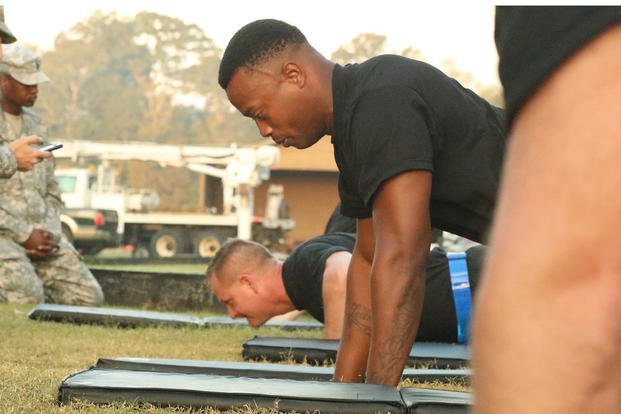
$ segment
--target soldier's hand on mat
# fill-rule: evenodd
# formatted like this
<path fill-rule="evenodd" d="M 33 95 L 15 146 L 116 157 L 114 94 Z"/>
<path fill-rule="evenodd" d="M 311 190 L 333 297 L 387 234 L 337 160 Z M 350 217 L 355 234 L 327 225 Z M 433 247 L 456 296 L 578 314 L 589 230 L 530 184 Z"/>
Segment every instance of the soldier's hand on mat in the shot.
<path fill-rule="evenodd" d="M 32 145 L 37 144 L 41 144 L 43 141 L 41 137 L 34 135 L 22 137 L 10 143 L 9 145 L 16 158 L 17 164 L 17 169 L 20 171 L 27 171 L 32 169 L 34 165 L 51 156 L 51 152 L 47 151 L 42 151 Z"/>
<path fill-rule="evenodd" d="M 32 258 L 43 258 L 48 256 L 58 248 L 58 245 L 55 240 L 52 233 L 48 231 L 40 229 L 34 229 L 27 240 L 23 244 L 28 256 Z"/>

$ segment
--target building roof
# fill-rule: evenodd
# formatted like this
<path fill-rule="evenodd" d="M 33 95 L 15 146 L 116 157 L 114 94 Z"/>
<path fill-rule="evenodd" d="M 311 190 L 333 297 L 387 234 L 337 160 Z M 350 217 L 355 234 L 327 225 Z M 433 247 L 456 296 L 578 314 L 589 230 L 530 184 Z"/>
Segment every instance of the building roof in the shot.
<path fill-rule="evenodd" d="M 329 172 L 337 172 L 338 170 L 334 157 L 332 144 L 329 136 L 325 136 L 314 145 L 303 150 L 290 147 L 281 149 L 279 162 L 271 168 L 274 171 L 306 171 Z"/>

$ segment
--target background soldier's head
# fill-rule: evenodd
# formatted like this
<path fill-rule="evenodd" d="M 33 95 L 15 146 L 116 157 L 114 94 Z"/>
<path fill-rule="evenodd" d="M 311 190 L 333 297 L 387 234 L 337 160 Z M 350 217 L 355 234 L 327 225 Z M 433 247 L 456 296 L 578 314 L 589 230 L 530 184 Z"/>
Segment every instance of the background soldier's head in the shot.
<path fill-rule="evenodd" d="M 12 43 L 16 41 L 16 37 L 12 33 L 6 24 L 4 18 L 4 6 L 0 5 L 0 37 L 1 41 L 0 46 L 0 58 L 2 55 L 3 50 L 2 48 L 2 44 L 7 44 Z"/>
<path fill-rule="evenodd" d="M 49 79 L 45 73 L 41 70 L 41 60 L 38 54 L 32 50 L 23 46 L 18 43 L 6 46 L 3 55 L 0 59 L 0 88 L 2 92 L 2 107 L 4 111 L 15 114 L 19 114 L 23 106 L 29 107 L 34 105 L 38 95 L 38 84 L 48 81 Z"/>

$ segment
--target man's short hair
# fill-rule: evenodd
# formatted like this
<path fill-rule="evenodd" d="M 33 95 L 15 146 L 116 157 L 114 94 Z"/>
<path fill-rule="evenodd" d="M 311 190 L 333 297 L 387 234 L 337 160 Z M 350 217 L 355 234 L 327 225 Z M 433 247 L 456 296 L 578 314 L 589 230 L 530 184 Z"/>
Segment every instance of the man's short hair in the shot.
<path fill-rule="evenodd" d="M 233 276 L 230 271 L 234 273 L 238 272 L 243 268 L 261 265 L 265 262 L 275 258 L 268 249 L 262 245 L 256 242 L 239 239 L 232 239 L 223 244 L 211 261 L 206 272 L 206 276 L 207 280 L 216 275 L 220 281 L 225 279 L 230 282 Z M 226 267 L 229 267 L 226 272 L 221 271 Z"/>
<path fill-rule="evenodd" d="M 219 69 L 219 83 L 222 88 L 226 89 L 234 72 L 240 67 L 254 67 L 277 55 L 285 49 L 287 45 L 307 43 L 306 37 L 298 28 L 285 22 L 273 19 L 264 19 L 252 22 L 244 26 L 235 33 L 225 50 Z"/>

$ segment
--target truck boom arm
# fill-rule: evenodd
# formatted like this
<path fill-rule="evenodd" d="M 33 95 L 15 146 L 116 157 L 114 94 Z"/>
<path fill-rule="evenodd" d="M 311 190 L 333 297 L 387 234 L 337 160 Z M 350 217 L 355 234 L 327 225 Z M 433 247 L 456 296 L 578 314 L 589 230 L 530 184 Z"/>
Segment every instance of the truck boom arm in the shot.
<path fill-rule="evenodd" d="M 238 217 L 238 238 L 251 239 L 251 220 L 254 208 L 254 193 L 253 189 L 269 178 L 269 169 L 278 162 L 280 153 L 277 147 L 269 145 L 247 148 L 239 148 L 235 145 L 227 147 L 167 145 L 139 142 L 116 143 L 77 140 L 75 141 L 62 141 L 63 148 L 54 153 L 56 158 L 69 158 L 76 162 L 81 159 L 93 158 L 101 161 L 104 166 L 110 161 L 137 160 L 156 162 L 163 166 L 168 166 L 186 168 L 196 172 L 220 178 L 223 184 L 224 214 L 236 213 Z"/>

